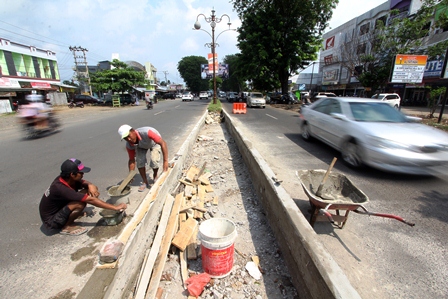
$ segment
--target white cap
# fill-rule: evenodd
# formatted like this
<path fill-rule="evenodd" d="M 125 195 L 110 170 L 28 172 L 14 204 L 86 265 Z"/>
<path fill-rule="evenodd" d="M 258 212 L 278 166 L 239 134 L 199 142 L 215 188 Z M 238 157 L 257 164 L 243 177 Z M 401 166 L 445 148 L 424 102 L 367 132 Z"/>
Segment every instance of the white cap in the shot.
<path fill-rule="evenodd" d="M 118 134 L 120 135 L 121 139 L 122 139 L 126 138 L 129 134 L 129 132 L 132 128 L 132 127 L 126 124 L 125 124 L 121 126 L 120 127 L 118 130 Z"/>

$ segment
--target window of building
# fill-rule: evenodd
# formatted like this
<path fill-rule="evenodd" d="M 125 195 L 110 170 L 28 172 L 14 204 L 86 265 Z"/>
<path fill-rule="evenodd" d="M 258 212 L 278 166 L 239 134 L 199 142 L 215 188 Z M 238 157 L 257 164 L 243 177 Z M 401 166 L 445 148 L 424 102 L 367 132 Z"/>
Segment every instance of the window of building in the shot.
<path fill-rule="evenodd" d="M 385 25 L 387 20 L 387 16 L 383 16 L 381 17 L 377 19 L 376 18 L 375 25 L 375 29 L 376 29 L 381 25 L 379 24 L 384 25 Z"/>
<path fill-rule="evenodd" d="M 363 25 L 360 28 L 360 35 L 363 35 L 368 33 L 370 28 L 370 23 L 367 23 Z"/>
<path fill-rule="evenodd" d="M 365 54 L 366 52 L 366 43 L 362 43 L 358 45 L 357 49 L 357 53 L 358 55 L 361 54 Z"/>
<path fill-rule="evenodd" d="M 325 65 L 328 65 L 333 64 L 333 56 L 332 54 L 324 57 L 324 61 Z"/>

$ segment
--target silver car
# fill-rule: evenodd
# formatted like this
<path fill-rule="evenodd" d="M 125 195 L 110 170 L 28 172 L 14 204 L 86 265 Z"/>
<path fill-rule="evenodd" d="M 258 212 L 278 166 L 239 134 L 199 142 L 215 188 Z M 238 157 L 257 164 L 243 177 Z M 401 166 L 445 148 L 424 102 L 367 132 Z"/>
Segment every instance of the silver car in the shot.
<path fill-rule="evenodd" d="M 368 99 L 344 97 L 327 97 L 319 100 L 309 106 L 302 106 L 301 113 L 301 134 L 303 139 L 308 140 L 313 137 L 320 140 L 341 152 L 342 159 L 348 165 L 354 167 L 360 167 L 364 164 L 382 170 L 403 173 L 431 175 L 438 174 L 442 170 L 445 174 L 448 164 L 448 133 L 417 122 L 421 119 L 403 114 L 386 103 Z"/>
<path fill-rule="evenodd" d="M 250 92 L 247 97 L 246 102 L 247 100 L 247 106 L 250 107 L 258 107 L 265 108 L 266 106 L 266 101 L 262 93 L 258 92 Z"/>

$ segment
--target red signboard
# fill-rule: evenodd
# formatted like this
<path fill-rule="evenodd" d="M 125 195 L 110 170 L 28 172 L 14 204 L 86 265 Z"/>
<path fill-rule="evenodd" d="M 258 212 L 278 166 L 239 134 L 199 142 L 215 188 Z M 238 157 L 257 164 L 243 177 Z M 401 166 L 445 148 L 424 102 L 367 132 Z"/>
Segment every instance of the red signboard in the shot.
<path fill-rule="evenodd" d="M 49 83 L 43 82 L 32 82 L 30 83 L 33 88 L 51 88 L 51 85 Z"/>

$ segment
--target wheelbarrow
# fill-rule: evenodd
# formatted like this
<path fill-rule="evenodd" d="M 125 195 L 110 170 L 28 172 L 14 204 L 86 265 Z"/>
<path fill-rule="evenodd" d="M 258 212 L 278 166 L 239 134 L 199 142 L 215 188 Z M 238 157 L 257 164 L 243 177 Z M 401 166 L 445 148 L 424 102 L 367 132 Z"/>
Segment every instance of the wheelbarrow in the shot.
<path fill-rule="evenodd" d="M 389 218 L 397 220 L 413 227 L 415 224 L 407 221 L 401 217 L 395 215 L 370 212 L 363 205 L 369 202 L 368 196 L 354 185 L 345 175 L 338 173 L 329 173 L 326 183 L 320 186 L 323 179 L 326 174 L 325 170 L 315 169 L 317 170 L 300 170 L 295 173 L 299 179 L 304 190 L 309 199 L 311 210 L 310 224 L 313 228 L 315 222 L 327 219 L 336 227 L 342 229 L 347 221 L 350 210 L 359 214 Z M 319 187 L 321 189 L 318 197 L 316 194 Z M 334 210 L 336 214 L 329 213 L 329 210 Z"/>

